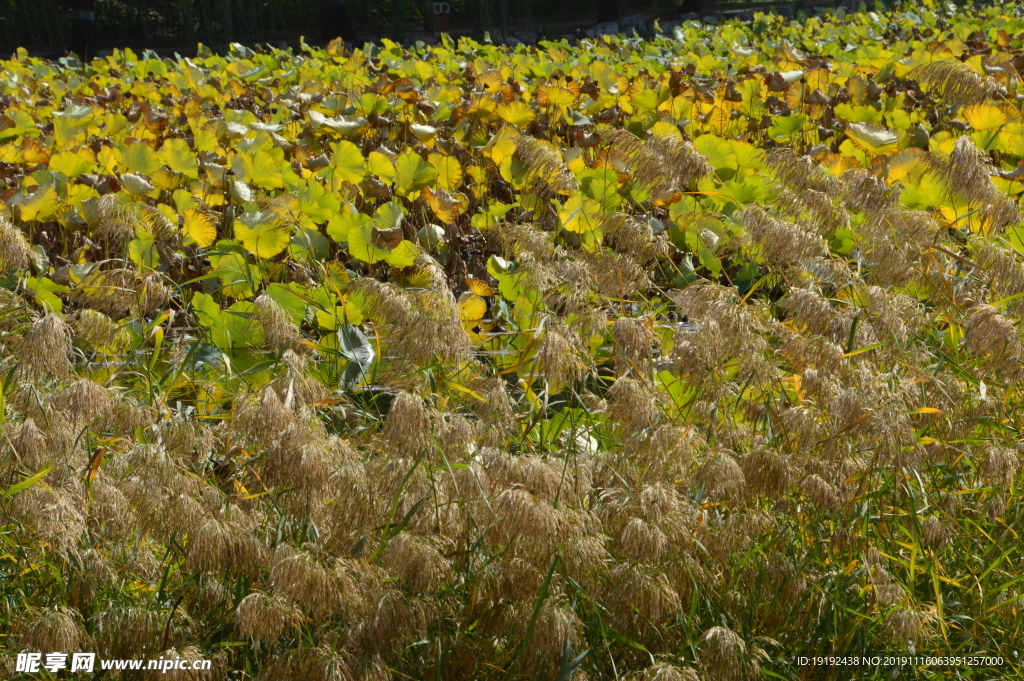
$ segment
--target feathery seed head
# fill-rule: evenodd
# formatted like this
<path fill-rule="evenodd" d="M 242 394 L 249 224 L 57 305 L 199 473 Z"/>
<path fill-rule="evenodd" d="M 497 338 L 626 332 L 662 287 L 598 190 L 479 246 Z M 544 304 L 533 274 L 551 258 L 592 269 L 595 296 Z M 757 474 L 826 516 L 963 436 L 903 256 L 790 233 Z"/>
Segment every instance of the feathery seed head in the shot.
<path fill-rule="evenodd" d="M 24 270 L 28 267 L 32 253 L 31 247 L 21 230 L 14 226 L 5 218 L 0 215 L 0 267 L 7 269 Z"/>
<path fill-rule="evenodd" d="M 715 626 L 706 631 L 701 639 L 699 659 L 701 665 L 711 677 L 723 681 L 743 681 L 760 678 L 760 663 L 768 657 L 757 647 L 748 647 L 747 643 L 735 632 L 725 626 Z"/>
<path fill-rule="evenodd" d="M 925 90 L 934 90 L 939 93 L 944 104 L 955 109 L 984 102 L 998 93 L 998 82 L 991 77 L 981 75 L 967 64 L 949 59 L 938 59 L 921 64 L 915 67 L 907 74 L 908 78 L 915 79 Z"/>
<path fill-rule="evenodd" d="M 292 350 L 305 347 L 298 343 L 300 336 L 298 328 L 282 307 L 266 293 L 261 293 L 254 301 L 253 316 L 255 320 L 263 330 L 263 339 L 272 349 L 277 350 L 287 349 Z"/>
<path fill-rule="evenodd" d="M 76 651 L 88 647 L 89 638 L 85 630 L 79 613 L 74 609 L 63 607 L 40 609 L 31 608 L 16 628 L 16 636 L 20 650 L 41 652 L 45 654 L 56 651 Z"/>
<path fill-rule="evenodd" d="M 32 379 L 40 379 L 44 374 L 56 378 L 62 378 L 72 373 L 71 358 L 72 354 L 71 331 L 67 324 L 56 312 L 45 312 L 31 324 L 19 349 L 20 373 Z"/>

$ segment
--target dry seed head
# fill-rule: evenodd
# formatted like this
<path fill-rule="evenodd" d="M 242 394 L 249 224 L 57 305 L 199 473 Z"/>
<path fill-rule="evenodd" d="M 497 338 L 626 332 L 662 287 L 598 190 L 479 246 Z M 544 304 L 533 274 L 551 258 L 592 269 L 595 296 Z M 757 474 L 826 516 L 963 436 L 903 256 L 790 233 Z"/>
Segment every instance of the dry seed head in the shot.
<path fill-rule="evenodd" d="M 767 152 L 765 156 L 765 164 L 775 170 L 777 180 L 790 189 L 798 192 L 806 189 L 810 189 L 828 196 L 838 196 L 841 185 L 839 179 L 830 173 L 822 166 L 809 156 L 795 154 L 791 148 L 781 147 Z"/>
<path fill-rule="evenodd" d="M 669 663 L 656 663 L 641 672 L 635 672 L 626 677 L 628 681 L 701 681 L 698 674 L 693 668 L 676 666 Z"/>
<path fill-rule="evenodd" d="M 441 449 L 449 463 L 461 463 L 470 456 L 475 449 L 474 441 L 478 435 L 472 422 L 461 414 L 447 417 L 442 423 L 438 437 L 438 443 Z"/>
<path fill-rule="evenodd" d="M 818 475 L 814 474 L 807 477 L 801 484 L 801 489 L 812 501 L 817 507 L 825 509 L 833 509 L 839 506 L 841 502 L 839 490 Z"/>
<path fill-rule="evenodd" d="M 762 494 L 770 498 L 779 498 L 788 491 L 793 477 L 793 467 L 785 455 L 773 449 L 763 448 L 758 449 L 743 457 L 740 464 L 749 491 L 753 494 Z"/>
<path fill-rule="evenodd" d="M 537 377 L 542 377 L 546 380 L 550 394 L 560 392 L 564 386 L 574 384 L 581 380 L 588 370 L 589 354 L 583 349 L 581 340 L 576 333 L 561 325 L 553 323 L 541 331 L 543 335 L 534 362 Z"/>
<path fill-rule="evenodd" d="M 423 599 L 405 597 L 399 590 L 388 590 L 376 600 L 365 618 L 360 621 L 353 633 L 353 638 L 364 652 L 385 656 L 393 655 L 415 641 L 425 639 L 427 627 L 430 622 L 434 603 Z"/>
<path fill-rule="evenodd" d="M 985 479 L 992 480 L 1003 487 L 1009 487 L 1013 480 L 1019 468 L 1019 461 L 1016 453 L 1010 449 L 994 445 L 990 445 L 985 448 L 981 466 L 982 475 Z"/>
<path fill-rule="evenodd" d="M 444 581 L 451 573 L 451 566 L 436 547 L 426 539 L 404 532 L 391 539 L 388 543 L 383 556 L 386 565 L 399 577 L 412 593 L 418 593 L 437 590 Z"/>
<path fill-rule="evenodd" d="M 964 337 L 968 350 L 978 357 L 987 358 L 992 370 L 1003 373 L 1007 379 L 1019 375 L 1024 361 L 1024 348 L 1012 321 L 1000 313 L 999 309 L 989 305 L 981 304 L 974 307 L 964 325 Z"/>
<path fill-rule="evenodd" d="M 182 668 L 149 671 L 146 675 L 147 681 L 212 681 L 219 676 L 223 679 L 223 657 L 217 653 L 211 656 L 205 654 L 197 646 L 187 645 L 179 648 L 170 648 L 161 652 L 160 657 L 167 660 L 183 660 Z M 211 659 L 211 666 L 209 670 L 191 668 L 195 662 Z"/>
<path fill-rule="evenodd" d="M 78 310 L 72 320 L 72 326 L 75 336 L 87 343 L 98 351 L 117 352 L 124 343 L 124 336 L 121 328 L 102 312 L 90 309 Z"/>
<path fill-rule="evenodd" d="M 47 491 L 40 488 L 34 487 L 19 493 L 14 502 L 15 514 L 38 533 L 40 540 L 48 545 L 50 550 L 65 557 L 78 550 L 78 543 L 87 533 L 86 519 L 81 509 L 86 507 L 79 488 L 77 492 L 69 487 Z"/>
<path fill-rule="evenodd" d="M 724 681 L 742 681 L 760 678 L 760 663 L 768 658 L 758 647 L 750 647 L 737 633 L 726 627 L 716 626 L 706 631 L 701 639 L 699 658 L 700 664 L 713 679 Z"/>
<path fill-rule="evenodd" d="M 658 417 L 659 413 L 654 397 L 655 392 L 640 381 L 629 377 L 622 377 L 617 380 L 608 392 L 608 411 L 610 418 L 619 423 L 629 433 L 639 433 L 655 423 Z"/>
<path fill-rule="evenodd" d="M 7 269 L 24 270 L 28 267 L 32 253 L 31 247 L 21 230 L 14 226 L 5 218 L 0 215 L 0 267 Z"/>
<path fill-rule="evenodd" d="M 135 228 L 139 223 L 137 214 L 131 209 L 130 205 L 121 200 L 122 194 L 111 193 L 100 197 L 91 210 L 87 210 L 85 217 L 96 238 L 117 245 L 126 239 L 130 239 L 134 236 Z"/>
<path fill-rule="evenodd" d="M 285 370 L 270 383 L 286 407 L 290 408 L 294 406 L 302 407 L 330 398 L 331 394 L 327 388 L 310 373 L 310 360 L 305 356 L 299 354 L 291 349 L 287 349 L 282 353 L 281 360 Z"/>
<path fill-rule="evenodd" d="M 842 206 L 837 206 L 830 195 L 813 189 L 807 188 L 797 192 L 786 190 L 781 191 L 773 203 L 783 216 L 799 222 L 805 214 L 809 229 L 827 238 L 834 234 L 838 229 L 848 227 L 850 222 L 849 215 Z"/>
<path fill-rule="evenodd" d="M 639 263 L 646 265 L 658 256 L 668 253 L 666 242 L 654 236 L 650 224 L 627 214 L 619 213 L 605 215 L 601 223 L 601 230 L 604 234 L 608 242 L 616 251 L 630 255 Z"/>
<path fill-rule="evenodd" d="M 515 137 L 516 154 L 527 168 L 527 184 L 551 194 L 566 194 L 579 189 L 579 183 L 575 176 L 568 168 L 558 147 L 545 140 L 539 140 L 527 135 L 520 134 Z"/>
<path fill-rule="evenodd" d="M 1002 248 L 987 240 L 979 240 L 973 244 L 973 260 L 999 298 L 1008 298 L 1024 292 L 1024 263 L 1020 262 L 1018 256 L 1012 251 Z M 1014 307 L 1018 307 L 1019 303 L 1013 302 Z"/>
<path fill-rule="evenodd" d="M 381 434 L 381 439 L 388 449 L 401 455 L 415 458 L 433 449 L 434 415 L 427 408 L 419 395 L 404 391 L 396 393 L 391 403 Z"/>
<path fill-rule="evenodd" d="M 883 179 L 872 174 L 866 170 L 860 169 L 846 172 L 842 179 L 842 194 L 846 206 L 855 211 L 862 211 L 869 216 L 892 209 L 897 205 L 899 196 L 899 187 L 890 187 Z"/>
<path fill-rule="evenodd" d="M 86 423 L 106 410 L 112 402 L 111 396 L 104 387 L 88 379 L 81 379 L 66 387 L 57 397 L 53 405 L 71 422 L 79 426 Z"/>
<path fill-rule="evenodd" d="M 970 205 L 980 209 L 994 228 L 1000 229 L 1019 220 L 1020 216 L 1016 202 L 1008 197 L 996 187 L 990 177 L 998 171 L 991 166 L 983 152 L 978 149 L 970 136 L 963 136 L 957 139 L 947 165 L 943 170 L 950 195 L 964 200 Z"/>
<path fill-rule="evenodd" d="M 630 373 L 646 378 L 650 374 L 653 354 L 652 350 L 655 340 L 653 326 L 642 319 L 634 319 L 626 317 L 621 317 L 614 322 L 613 330 L 617 368 L 620 376 L 624 376 Z"/>
<path fill-rule="evenodd" d="M 703 484 L 708 492 L 724 498 L 731 498 L 743 493 L 746 486 L 746 482 L 743 471 L 736 459 L 728 452 L 720 450 L 711 453 L 697 472 L 696 479 L 699 484 Z"/>
<path fill-rule="evenodd" d="M 282 436 L 289 432 L 295 421 L 295 413 L 283 405 L 277 394 L 271 387 L 267 387 L 260 396 L 244 395 L 236 398 L 232 412 L 232 429 L 258 442 L 269 444 L 279 441 Z"/>
<path fill-rule="evenodd" d="M 643 561 L 654 564 L 660 560 L 668 549 L 669 543 L 668 539 L 665 535 L 657 526 L 649 524 L 640 518 L 632 518 L 626 524 L 617 543 L 617 547 L 624 556 L 631 560 Z"/>
<path fill-rule="evenodd" d="M 328 617 L 336 613 L 354 588 L 343 571 L 336 570 L 320 562 L 311 553 L 296 550 L 285 544 L 280 544 L 275 554 L 270 573 L 270 580 L 275 592 L 285 596 L 299 605 L 311 616 L 316 619 Z"/>
<path fill-rule="evenodd" d="M 753 240 L 760 248 L 768 265 L 783 266 L 795 263 L 803 259 L 827 255 L 828 251 L 821 237 L 802 228 L 796 224 L 771 217 L 762 207 L 752 205 L 743 211 L 742 217 L 744 226 Z"/>
<path fill-rule="evenodd" d="M 263 330 L 264 341 L 274 350 L 291 349 L 302 346 L 297 343 L 300 337 L 298 328 L 281 306 L 266 293 L 262 293 L 254 300 L 253 317 Z"/>
<path fill-rule="evenodd" d="M 651 285 L 648 276 L 649 268 L 644 266 L 641 261 L 626 253 L 618 253 L 605 249 L 594 251 L 583 251 L 578 254 L 579 262 L 585 269 L 585 276 L 575 271 L 555 277 L 559 281 L 587 281 L 592 289 L 602 295 L 614 298 L 630 298 Z"/>
<path fill-rule="evenodd" d="M 33 418 L 28 418 L 22 423 L 17 435 L 12 438 L 16 459 L 24 466 L 35 469 L 41 466 L 48 452 L 46 438 L 43 432 L 37 427 Z"/>
<path fill-rule="evenodd" d="M 944 104 L 955 109 L 984 102 L 998 93 L 999 86 L 996 80 L 990 77 L 981 75 L 967 64 L 952 60 L 941 59 L 925 63 L 917 66 L 907 73 L 907 78 L 914 79 L 926 90 L 934 90 L 939 93 Z"/>
<path fill-rule="evenodd" d="M 924 640 L 931 637 L 937 618 L 931 610 L 921 606 L 899 608 L 887 616 L 884 623 L 886 631 L 891 640 L 903 644 Z"/>
<path fill-rule="evenodd" d="M 136 279 L 136 274 L 132 269 L 120 268 L 108 270 L 97 270 L 86 276 L 75 290 L 75 299 L 80 305 L 100 312 L 114 319 L 119 319 L 125 316 L 138 302 L 139 283 Z"/>
<path fill-rule="evenodd" d="M 940 549 L 950 538 L 952 534 L 951 530 L 943 525 L 943 524 L 937 517 L 933 516 L 928 518 L 922 523 L 921 528 L 922 538 L 925 544 L 934 550 Z"/>
<path fill-rule="evenodd" d="M 527 660 L 552 660 L 561 655 L 567 642 L 571 649 L 577 646 L 580 637 L 577 630 L 583 627 L 574 611 L 568 606 L 547 602 L 542 605 L 535 622 L 534 629 L 527 653 Z M 518 635 L 512 640 L 521 639 L 525 636 L 528 623 L 523 622 Z"/>
<path fill-rule="evenodd" d="M 163 308 L 170 301 L 171 293 L 170 288 L 158 279 L 156 274 L 143 278 L 138 284 L 135 298 L 132 304 L 132 309 L 138 314 L 144 317 L 152 316 L 157 311 Z"/>
<path fill-rule="evenodd" d="M 651 135 L 644 141 L 626 130 L 615 130 L 603 134 L 602 139 L 608 146 L 608 158 L 616 170 L 627 172 L 633 175 L 635 183 L 646 190 L 654 197 L 666 196 L 685 189 L 713 171 L 706 158 L 697 151 L 693 144 L 676 135 Z"/>
<path fill-rule="evenodd" d="M 545 544 L 555 532 L 557 524 L 555 512 L 549 504 L 536 498 L 524 486 L 516 485 L 500 493 L 493 503 L 495 513 L 498 519 L 494 529 L 499 541 L 506 542 L 521 535 L 528 542 L 540 545 Z"/>
<path fill-rule="evenodd" d="M 228 571 L 245 574 L 251 573 L 263 564 L 266 551 L 264 546 L 245 529 L 234 522 L 212 518 L 201 525 L 188 542 L 187 553 L 187 562 L 189 569 L 212 573 L 222 573 Z"/>
<path fill-rule="evenodd" d="M 20 650 L 40 652 L 46 654 L 57 651 L 76 651 L 88 648 L 89 638 L 83 626 L 80 614 L 74 609 L 63 607 L 30 610 L 16 628 L 16 636 Z"/>
<path fill-rule="evenodd" d="M 21 363 L 20 372 L 31 379 L 38 379 L 47 374 L 55 378 L 61 378 L 72 374 L 71 358 L 72 354 L 71 332 L 69 327 L 59 315 L 53 312 L 45 312 L 31 324 L 19 349 L 19 358 Z"/>
<path fill-rule="evenodd" d="M 671 585 L 666 575 L 659 571 L 648 572 L 638 565 L 623 564 L 617 567 L 611 573 L 612 583 L 619 585 L 614 593 L 609 595 L 607 601 L 613 613 L 625 619 L 628 626 L 636 633 L 643 631 L 675 615 L 680 606 L 680 597 Z"/>

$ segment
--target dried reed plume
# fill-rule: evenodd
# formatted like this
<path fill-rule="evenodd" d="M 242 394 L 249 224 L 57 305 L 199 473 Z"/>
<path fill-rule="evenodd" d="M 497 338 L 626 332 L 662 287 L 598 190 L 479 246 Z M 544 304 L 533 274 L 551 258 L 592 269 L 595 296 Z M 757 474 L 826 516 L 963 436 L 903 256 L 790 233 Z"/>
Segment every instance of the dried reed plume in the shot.
<path fill-rule="evenodd" d="M 959 108 L 985 102 L 996 95 L 999 89 L 998 83 L 993 78 L 979 74 L 967 64 L 951 60 L 937 60 L 922 64 L 914 68 L 907 74 L 908 78 L 917 80 L 924 89 L 937 91 L 945 105 L 955 108 Z"/>
<path fill-rule="evenodd" d="M 45 312 L 32 323 L 25 335 L 18 352 L 20 363 L 20 373 L 32 380 L 39 380 L 46 374 L 57 379 L 70 375 L 73 370 L 71 359 L 72 355 L 71 330 L 61 316 L 53 312 Z"/>
<path fill-rule="evenodd" d="M 520 134 L 515 137 L 516 154 L 527 168 L 527 183 L 536 191 L 540 191 L 549 195 L 566 194 L 579 189 L 578 180 L 568 168 L 558 147 L 545 140 L 539 140 L 528 135 Z"/>
<path fill-rule="evenodd" d="M 813 159 L 809 156 L 799 155 L 788 148 L 778 148 L 765 153 L 765 164 L 775 171 L 776 178 L 781 184 L 795 192 L 801 192 L 805 190 L 811 190 L 828 197 L 839 197 L 841 185 L 839 180 Z"/>
<path fill-rule="evenodd" d="M 716 626 L 707 630 L 701 638 L 699 660 L 701 665 L 710 677 L 724 681 L 744 681 L 761 678 L 760 664 L 768 660 L 767 653 L 755 646 L 750 646 L 735 632 L 725 626 Z"/>
<path fill-rule="evenodd" d="M 984 220 L 994 229 L 999 230 L 1019 220 L 1020 216 L 1016 201 L 999 190 L 991 180 L 992 175 L 996 174 L 997 170 L 993 168 L 985 154 L 977 148 L 972 138 L 968 136 L 958 138 L 947 162 L 933 161 L 945 181 L 949 196 L 964 201 L 969 206 L 981 211 Z"/>
<path fill-rule="evenodd" d="M 753 241 L 759 246 L 767 264 L 771 266 L 783 266 L 795 263 L 806 258 L 825 256 L 829 252 L 821 237 L 800 227 L 796 224 L 771 217 L 764 209 L 758 206 L 751 206 L 743 211 L 743 223 Z"/>
<path fill-rule="evenodd" d="M 602 139 L 608 146 L 608 156 L 613 166 L 632 175 L 637 186 L 648 192 L 654 197 L 665 197 L 675 192 L 686 190 L 699 179 L 711 173 L 713 169 L 704 156 L 697 151 L 693 144 L 675 135 L 652 135 L 644 141 L 626 130 L 615 130 L 602 135 Z"/>
<path fill-rule="evenodd" d="M 305 347 L 297 342 L 300 338 L 299 329 L 284 310 L 267 293 L 262 293 L 254 300 L 253 317 L 263 330 L 263 341 L 275 351 L 288 350 L 297 350 Z"/>
<path fill-rule="evenodd" d="M 14 226 L 5 218 L 0 215 L 0 267 L 18 270 L 27 269 L 32 253 L 31 247 L 21 230 Z"/>

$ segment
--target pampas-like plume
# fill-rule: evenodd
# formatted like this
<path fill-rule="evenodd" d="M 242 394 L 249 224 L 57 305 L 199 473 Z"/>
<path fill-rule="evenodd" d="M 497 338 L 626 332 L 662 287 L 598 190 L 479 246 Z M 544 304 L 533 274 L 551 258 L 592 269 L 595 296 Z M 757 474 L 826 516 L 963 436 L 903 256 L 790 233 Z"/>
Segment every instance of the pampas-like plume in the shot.
<path fill-rule="evenodd" d="M 388 542 L 383 558 L 389 570 L 396 574 L 413 594 L 436 590 L 451 573 L 451 565 L 442 555 L 436 546 L 426 539 L 403 531 Z"/>
<path fill-rule="evenodd" d="M 579 189 L 579 182 L 567 166 L 559 148 L 545 140 L 540 140 L 520 133 L 515 139 L 516 154 L 527 168 L 527 182 L 535 191 L 539 190 L 548 194 L 566 194 Z"/>
<path fill-rule="evenodd" d="M 433 449 L 434 417 L 423 403 L 423 399 L 418 395 L 401 390 L 393 399 L 381 434 L 382 440 L 388 448 L 403 456 L 415 458 L 424 454 Z"/>
<path fill-rule="evenodd" d="M 19 348 L 20 372 L 31 380 L 37 380 L 46 375 L 57 378 L 65 377 L 72 373 L 71 357 L 72 353 L 71 330 L 62 318 L 54 312 L 47 312 L 35 320 L 29 328 Z"/>
<path fill-rule="evenodd" d="M 365 313 L 381 326 L 383 340 L 390 352 L 400 356 L 415 364 L 428 364 L 438 360 L 451 364 L 457 364 L 468 359 L 469 337 L 462 325 L 457 301 L 446 284 L 434 288 L 403 290 L 392 284 L 379 282 L 371 278 L 362 278 L 353 282 L 351 289 L 364 295 L 369 307 Z M 437 265 L 432 262 L 417 261 L 429 271 L 428 265 Z"/>
<path fill-rule="evenodd" d="M 275 592 L 282 594 L 302 607 L 305 612 L 314 618 L 321 619 L 337 614 L 347 599 L 351 598 L 355 585 L 344 571 L 324 564 L 311 554 L 305 551 L 299 551 L 285 544 L 280 544 L 275 554 L 270 574 L 270 580 Z"/>
<path fill-rule="evenodd" d="M 136 304 L 138 295 L 138 285 L 134 271 L 126 268 L 95 271 L 86 276 L 75 291 L 75 298 L 82 305 L 100 312 L 114 319 L 120 319 Z"/>
<path fill-rule="evenodd" d="M 635 672 L 626 677 L 628 681 L 700 681 L 700 677 L 694 669 L 686 667 L 680 667 L 667 663 L 657 663 L 640 672 Z"/>
<path fill-rule="evenodd" d="M 707 491 L 723 498 L 730 498 L 742 493 L 745 489 L 746 483 L 743 471 L 736 459 L 730 453 L 723 451 L 718 451 L 711 454 L 699 468 L 696 477 L 697 481 L 705 486 Z"/>
<path fill-rule="evenodd" d="M 266 552 L 265 547 L 243 527 L 234 522 L 211 517 L 197 530 L 188 543 L 187 562 L 189 569 L 211 573 L 221 573 L 229 571 L 244 574 L 251 574 L 263 564 Z"/>
<path fill-rule="evenodd" d="M 299 329 L 284 310 L 267 293 L 262 293 L 254 301 L 253 317 L 263 330 L 263 339 L 273 350 L 296 349 L 306 347 L 296 342 L 300 339 Z"/>
<path fill-rule="evenodd" d="M 968 349 L 976 356 L 987 359 L 993 371 L 1002 372 L 1006 378 L 1019 375 L 1024 368 L 1024 347 L 1012 321 L 1000 313 L 999 309 L 989 305 L 981 304 L 974 307 L 964 325 L 964 337 Z"/>
<path fill-rule="evenodd" d="M 102 352 L 118 352 L 125 342 L 125 335 L 120 327 L 115 323 L 104 313 L 90 309 L 81 309 L 76 312 L 71 322 L 75 337 L 85 342 L 95 350 Z"/>
<path fill-rule="evenodd" d="M 653 424 L 657 419 L 659 412 L 653 397 L 654 392 L 642 382 L 624 375 L 616 381 L 608 392 L 608 406 L 609 416 L 615 421 L 621 423 L 625 431 L 630 434 L 638 433 Z"/>
<path fill-rule="evenodd" d="M 939 93 L 944 104 L 954 108 L 959 108 L 984 102 L 998 93 L 999 85 L 993 78 L 980 75 L 967 64 L 951 60 L 936 60 L 919 65 L 908 72 L 907 78 L 916 80 L 925 90 L 934 90 Z"/>
<path fill-rule="evenodd" d="M 820 236 L 808 231 L 793 223 L 773 218 L 760 206 L 752 205 L 743 211 L 743 223 L 754 242 L 760 247 L 768 266 L 782 266 L 795 263 L 805 258 L 828 255 L 828 249 Z"/>
<path fill-rule="evenodd" d="M 56 651 L 76 651 L 88 647 L 89 638 L 83 626 L 80 614 L 74 609 L 63 607 L 30 610 L 16 627 L 16 638 L 21 650 L 41 652 L 45 654 Z"/>
<path fill-rule="evenodd" d="M 935 162 L 946 182 L 948 194 L 964 201 L 970 206 L 980 210 L 993 229 L 999 230 L 1019 220 L 1020 216 L 1016 201 L 999 190 L 991 180 L 991 176 L 996 172 L 982 151 L 978 149 L 971 137 L 963 136 L 958 138 L 947 163 Z"/>
<path fill-rule="evenodd" d="M 0 267 L 21 270 L 27 269 L 32 253 L 31 247 L 21 230 L 11 224 L 4 217 L 0 216 Z"/>
<path fill-rule="evenodd" d="M 547 382 L 549 392 L 553 394 L 560 391 L 567 385 L 573 384 L 581 380 L 588 370 L 591 359 L 578 334 L 562 325 L 552 322 L 542 331 L 543 335 L 534 361 L 535 375 L 544 378 Z"/>
<path fill-rule="evenodd" d="M 798 155 L 789 148 L 781 147 L 770 151 L 765 154 L 765 164 L 775 171 L 777 180 L 785 186 L 796 192 L 801 192 L 805 190 L 812 190 L 828 197 L 834 197 L 839 195 L 841 186 L 839 179 L 830 173 L 810 156 Z"/>
<path fill-rule="evenodd" d="M 630 173 L 639 187 L 646 190 L 654 197 L 663 197 L 688 188 L 699 179 L 711 173 L 713 169 L 704 156 L 697 151 L 693 144 L 675 135 L 652 135 L 646 140 L 642 140 L 626 130 L 614 130 L 603 135 L 603 141 L 608 144 L 608 158 L 616 169 Z"/>
<path fill-rule="evenodd" d="M 701 638 L 699 660 L 702 666 L 711 677 L 723 681 L 744 681 L 761 678 L 760 664 L 768 659 L 767 653 L 755 646 L 749 646 L 737 633 L 726 627 L 716 626 L 707 630 Z"/>
<path fill-rule="evenodd" d="M 123 193 L 110 193 L 99 198 L 92 208 L 86 211 L 85 218 L 97 239 L 109 242 L 113 245 L 119 245 L 122 240 L 134 237 L 135 228 L 139 223 L 138 217 L 129 204 L 122 201 Z"/>
<path fill-rule="evenodd" d="M 891 640 L 898 643 L 905 644 L 909 642 L 917 642 L 933 636 L 933 628 L 937 620 L 935 613 L 931 609 L 921 606 L 899 608 L 887 616 L 884 623 L 886 632 Z"/>

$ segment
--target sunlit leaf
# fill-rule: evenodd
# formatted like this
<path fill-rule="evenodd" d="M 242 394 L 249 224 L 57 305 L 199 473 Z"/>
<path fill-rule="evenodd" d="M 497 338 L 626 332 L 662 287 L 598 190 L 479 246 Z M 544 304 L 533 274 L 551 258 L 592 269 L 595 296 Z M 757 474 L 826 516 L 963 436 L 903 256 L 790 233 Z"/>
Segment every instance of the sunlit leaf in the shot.
<path fill-rule="evenodd" d="M 234 235 L 243 245 L 246 250 L 261 258 L 271 258 L 285 249 L 289 244 L 292 234 L 292 226 L 279 215 L 271 211 L 261 210 L 243 214 L 234 221 Z"/>

